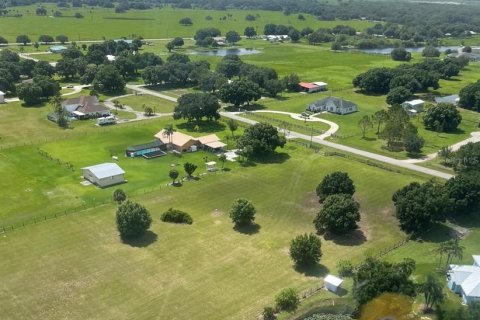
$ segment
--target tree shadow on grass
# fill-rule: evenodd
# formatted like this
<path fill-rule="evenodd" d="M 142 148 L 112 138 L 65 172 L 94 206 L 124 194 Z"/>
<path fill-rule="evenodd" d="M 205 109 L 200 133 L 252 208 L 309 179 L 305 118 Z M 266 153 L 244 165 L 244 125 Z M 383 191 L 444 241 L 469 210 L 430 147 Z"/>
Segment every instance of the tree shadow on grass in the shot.
<path fill-rule="evenodd" d="M 281 152 L 283 153 L 278 153 L 268 154 L 261 156 L 252 157 L 252 160 L 258 163 L 267 164 L 275 164 L 273 163 L 279 164 L 283 163 L 289 159 L 290 159 L 290 154 L 286 153 Z"/>
<path fill-rule="evenodd" d="M 430 229 L 414 239 L 415 240 L 427 242 L 436 243 L 444 242 L 456 236 L 457 232 L 455 230 L 448 226 L 444 224 L 436 224 Z"/>
<path fill-rule="evenodd" d="M 359 229 L 357 229 L 342 235 L 338 235 L 330 233 L 325 233 L 324 235 L 324 239 L 333 241 L 335 244 L 345 246 L 356 246 L 361 245 L 367 240 L 363 231 Z"/>
<path fill-rule="evenodd" d="M 149 230 L 148 229 L 145 233 L 136 238 L 130 239 L 122 239 L 122 242 L 133 247 L 141 248 L 146 247 L 152 244 L 157 241 L 158 237 L 159 236 L 155 233 Z"/>
<path fill-rule="evenodd" d="M 176 125 L 176 127 L 182 130 L 184 130 L 188 132 L 207 133 L 212 133 L 216 132 L 223 131 L 226 129 L 226 125 L 220 122 L 216 121 L 201 121 L 199 122 L 186 122 Z"/>
<path fill-rule="evenodd" d="M 316 277 L 324 277 L 329 273 L 329 269 L 325 266 L 321 264 L 314 264 L 316 265 L 306 266 L 295 266 L 294 269 L 298 272 L 305 275 L 305 276 Z"/>
<path fill-rule="evenodd" d="M 234 112 L 250 111 L 261 110 L 265 109 L 267 108 L 263 105 L 255 103 L 255 104 L 248 105 L 244 105 L 239 107 L 233 106 L 232 105 L 225 107 L 224 108 L 225 111 Z"/>
<path fill-rule="evenodd" d="M 333 293 L 340 297 L 346 296 L 348 294 L 348 290 L 344 289 L 346 288 L 340 287 L 339 287 L 335 293 Z"/>
<path fill-rule="evenodd" d="M 238 232 L 247 235 L 252 235 L 256 234 L 260 231 L 261 227 L 260 225 L 256 223 L 252 223 L 252 224 L 238 226 L 234 226 L 233 229 Z"/>
<path fill-rule="evenodd" d="M 450 219 L 452 223 L 464 228 L 476 228 L 480 227 L 480 209 L 478 209 L 473 211 L 469 214 L 460 214 L 454 219 Z"/>

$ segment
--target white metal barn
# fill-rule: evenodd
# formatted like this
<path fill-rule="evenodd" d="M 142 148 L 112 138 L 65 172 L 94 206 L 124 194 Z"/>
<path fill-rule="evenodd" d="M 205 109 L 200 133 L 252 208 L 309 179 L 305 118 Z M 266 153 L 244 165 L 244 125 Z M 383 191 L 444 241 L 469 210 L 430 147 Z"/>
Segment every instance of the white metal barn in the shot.
<path fill-rule="evenodd" d="M 87 180 L 100 187 L 105 187 L 125 182 L 125 178 L 124 177 L 125 171 L 116 164 L 114 163 L 104 163 L 96 165 L 82 168 L 83 177 Z"/>
<path fill-rule="evenodd" d="M 343 282 L 343 279 L 337 277 L 329 274 L 324 280 L 325 287 L 330 291 L 336 293 L 340 286 Z"/>
<path fill-rule="evenodd" d="M 5 94 L 4 92 L 0 91 L 0 103 L 5 103 L 5 102 L 4 98 Z"/>

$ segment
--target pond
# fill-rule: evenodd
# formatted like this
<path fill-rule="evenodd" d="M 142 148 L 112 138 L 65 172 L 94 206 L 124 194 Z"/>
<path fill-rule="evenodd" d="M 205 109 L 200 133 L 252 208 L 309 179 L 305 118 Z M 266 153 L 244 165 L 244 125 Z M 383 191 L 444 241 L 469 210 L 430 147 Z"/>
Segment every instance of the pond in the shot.
<path fill-rule="evenodd" d="M 393 47 L 390 47 L 386 48 L 366 49 L 353 49 L 351 50 L 358 51 L 370 54 L 390 54 L 391 52 L 394 48 Z M 441 46 L 436 48 L 441 52 L 444 52 L 449 49 L 455 52 L 461 47 L 455 46 Z M 418 47 L 414 48 L 405 48 L 407 51 L 412 52 L 422 52 L 425 47 Z"/>
<path fill-rule="evenodd" d="M 223 48 L 219 49 L 204 51 L 192 51 L 188 54 L 196 55 L 213 56 L 223 57 L 227 55 L 243 55 L 256 54 L 261 53 L 261 51 L 250 48 L 236 48 L 230 49 Z"/>

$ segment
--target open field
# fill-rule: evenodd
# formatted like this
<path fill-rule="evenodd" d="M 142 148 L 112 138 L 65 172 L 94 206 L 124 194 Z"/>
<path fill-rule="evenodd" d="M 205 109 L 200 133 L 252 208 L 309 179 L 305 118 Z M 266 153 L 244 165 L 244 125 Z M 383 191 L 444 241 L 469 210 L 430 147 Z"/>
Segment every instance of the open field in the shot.
<path fill-rule="evenodd" d="M 71 41 L 86 40 L 99 40 L 103 37 L 110 38 L 132 37 L 139 34 L 145 38 L 172 38 L 176 36 L 185 37 L 192 37 L 197 29 L 205 27 L 214 27 L 220 29 L 224 35 L 228 30 L 234 30 L 242 34 L 246 26 L 252 26 L 257 29 L 257 33 L 262 34 L 264 25 L 269 23 L 291 25 L 299 29 L 309 26 L 314 29 L 333 27 L 340 24 L 353 26 L 359 30 L 372 26 L 373 22 L 361 21 L 321 21 L 310 15 L 305 15 L 306 21 L 297 20 L 297 15 L 286 16 L 281 12 L 254 10 L 229 10 L 223 11 L 192 9 L 180 9 L 167 7 L 148 10 L 130 10 L 126 13 L 116 14 L 113 9 L 96 8 L 73 8 L 61 9 L 51 5 L 44 5 L 48 12 L 52 10 L 62 12 L 62 17 L 39 16 L 35 15 L 35 6 L 17 7 L 18 11 L 24 15 L 20 18 L 0 18 L 0 28 L 2 35 L 13 43 L 18 34 L 27 34 L 34 42 L 41 34 L 49 34 L 55 37 L 59 34 L 68 35 Z M 193 26 L 182 26 L 177 22 L 183 17 L 190 17 L 193 22 Z M 246 14 L 252 14 L 257 17 L 255 21 L 245 21 Z M 77 12 L 82 14 L 84 18 L 78 19 L 73 16 Z M 228 14 L 232 14 L 226 20 L 219 20 Z M 206 16 L 211 16 L 212 20 L 206 20 Z"/>
<path fill-rule="evenodd" d="M 390 194 L 403 185 L 420 178 L 379 169 L 350 159 L 325 157 L 290 143 L 287 149 L 268 161 L 253 166 L 236 169 L 224 174 L 210 175 L 178 188 L 168 188 L 134 198 L 149 208 L 154 218 L 152 232 L 138 242 L 129 245 L 120 243 L 114 224 L 114 206 L 106 205 L 6 234 L 0 241 L 1 252 L 10 257 L 0 268 L 2 309 L 5 317 L 30 318 L 34 316 L 52 319 L 65 318 L 120 319 L 132 317 L 153 318 L 160 314 L 167 319 L 236 319 L 253 318 L 263 306 L 271 303 L 274 295 L 284 287 L 294 287 L 300 291 L 319 284 L 319 278 L 329 270 L 334 271 L 338 259 L 347 257 L 355 262 L 361 261 L 366 254 L 372 254 L 403 238 L 392 216 Z M 357 186 L 356 199 L 360 201 L 362 212 L 361 230 L 351 237 L 323 241 L 321 265 L 302 274 L 294 270 L 286 252 L 290 239 L 296 234 L 313 231 L 312 218 L 319 205 L 312 191 L 324 175 L 338 169 L 348 171 Z M 259 227 L 242 233 L 233 230 L 227 214 L 231 200 L 242 196 L 253 201 L 257 208 L 257 222 Z M 169 207 L 175 207 L 189 212 L 194 218 L 193 226 L 175 226 L 158 222 L 159 215 Z M 154 174 L 144 169 L 146 177 L 131 177 L 125 188 L 139 180 L 157 181 Z"/>

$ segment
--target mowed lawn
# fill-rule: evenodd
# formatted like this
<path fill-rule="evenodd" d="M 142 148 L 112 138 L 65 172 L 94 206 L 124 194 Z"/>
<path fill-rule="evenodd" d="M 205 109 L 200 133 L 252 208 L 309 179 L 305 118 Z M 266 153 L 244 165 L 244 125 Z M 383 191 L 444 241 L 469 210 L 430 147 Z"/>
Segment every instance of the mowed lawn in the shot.
<path fill-rule="evenodd" d="M 352 26 L 361 31 L 373 25 L 371 22 L 357 20 L 347 21 L 321 21 L 313 16 L 305 14 L 305 21 L 298 20 L 296 13 L 286 17 L 282 12 L 255 10 L 224 10 L 181 9 L 168 7 L 146 10 L 130 10 L 126 13 L 116 14 L 114 8 L 108 9 L 95 7 L 73 8 L 66 8 L 62 9 L 52 5 L 44 5 L 50 15 L 44 16 L 35 15 L 36 5 L 15 8 L 24 16 L 20 18 L 8 17 L 0 17 L 0 29 L 2 34 L 9 42 L 15 42 L 16 35 L 27 34 L 35 42 L 41 34 L 48 34 L 54 37 L 60 34 L 68 35 L 70 41 L 87 40 L 99 40 L 103 38 L 113 38 L 141 36 L 145 38 L 155 38 L 192 37 L 199 28 L 214 27 L 220 29 L 223 35 L 232 29 L 243 35 L 244 29 L 248 26 L 254 27 L 258 34 L 263 34 L 264 25 L 270 23 L 293 26 L 300 30 L 305 27 L 318 28 L 331 28 L 339 24 Z M 183 26 L 179 24 L 179 20 L 189 16 L 193 22 L 193 26 Z M 62 17 L 50 17 L 51 10 L 62 12 Z M 256 21 L 248 21 L 244 19 L 249 14 L 256 16 Z M 73 16 L 77 12 L 83 15 L 83 19 L 78 19 Z M 213 18 L 207 21 L 207 15 Z"/>
<path fill-rule="evenodd" d="M 122 98 L 118 99 L 119 102 L 128 106 L 137 111 L 144 111 L 144 106 L 154 108 L 156 113 L 169 113 L 173 112 L 173 110 L 176 104 L 174 102 L 146 94 L 140 95 L 135 95 Z"/>
<path fill-rule="evenodd" d="M 420 177 L 396 173 L 363 164 L 352 159 L 322 156 L 302 147 L 290 145 L 267 163 L 258 163 L 253 166 L 239 168 L 226 173 L 206 176 L 197 182 L 187 183 L 178 188 L 169 188 L 133 198 L 149 208 L 154 220 L 151 231 L 137 242 L 126 244 L 120 242 L 114 223 L 114 206 L 109 204 L 6 234 L 0 238 L 0 250 L 6 258 L 0 266 L 2 317 L 21 319 L 37 318 L 60 319 L 129 319 L 133 318 L 150 319 L 253 319 L 265 305 L 272 304 L 274 295 L 287 286 L 302 290 L 321 284 L 320 277 L 334 270 L 339 259 L 348 259 L 357 262 L 403 238 L 392 215 L 391 195 L 395 190 Z M 360 223 L 361 229 L 353 235 L 322 242 L 323 257 L 319 266 L 299 272 L 294 269 L 287 252 L 290 240 L 297 234 L 314 231 L 312 221 L 319 206 L 314 190 L 321 178 L 336 169 L 349 172 L 357 187 L 355 197 L 361 204 L 362 219 Z M 237 197 L 247 198 L 255 204 L 257 211 L 256 219 L 257 227 L 240 232 L 233 230 L 228 214 L 230 203 Z M 189 212 L 195 221 L 191 226 L 172 225 L 158 222 L 160 214 L 171 206 Z M 157 180 L 154 175 L 142 179 Z"/>

